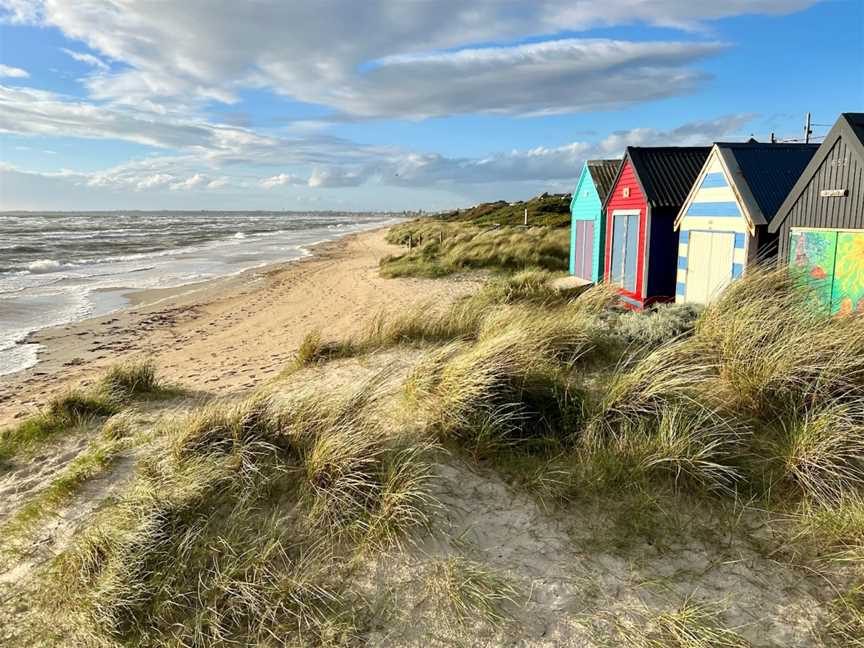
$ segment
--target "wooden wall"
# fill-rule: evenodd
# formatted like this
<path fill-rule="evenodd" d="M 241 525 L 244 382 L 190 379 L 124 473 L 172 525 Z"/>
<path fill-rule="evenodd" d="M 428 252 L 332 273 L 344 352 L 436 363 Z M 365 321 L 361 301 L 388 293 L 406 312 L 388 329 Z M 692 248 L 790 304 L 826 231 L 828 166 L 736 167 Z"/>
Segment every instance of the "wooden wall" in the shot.
<path fill-rule="evenodd" d="M 700 185 L 680 222 L 677 262 L 677 276 L 675 290 L 675 302 L 680 303 L 685 302 L 688 271 L 688 259 L 690 234 L 694 231 L 727 232 L 734 234 L 735 247 L 732 266 L 730 269 L 732 278 L 740 277 L 751 256 L 755 257 L 755 245 L 751 245 L 748 223 L 743 213 L 738 198 L 732 188 L 723 166 L 715 150 L 711 155 L 706 165 L 704 172 L 697 181 Z"/>
<path fill-rule="evenodd" d="M 605 217 L 606 226 L 605 269 L 604 277 L 605 281 L 611 281 L 610 268 L 612 253 L 612 243 L 614 228 L 613 214 L 615 210 L 639 210 L 639 224 L 638 253 L 636 283 L 636 291 L 618 290 L 625 304 L 640 309 L 644 304 L 645 251 L 647 227 L 647 201 L 641 190 L 631 163 L 628 159 L 625 163 L 616 183 L 611 190 L 611 197 L 608 202 Z M 624 197 L 624 188 L 629 188 L 629 196 Z"/>
<path fill-rule="evenodd" d="M 864 229 L 864 163 L 841 137 L 834 145 L 830 152 L 795 203 L 791 211 L 779 230 L 779 241 L 778 258 L 781 263 L 788 263 L 790 251 L 789 247 L 791 228 L 842 229 Z M 830 189 L 848 189 L 848 195 L 844 197 L 822 197 L 819 192 Z"/>
<path fill-rule="evenodd" d="M 603 275 L 603 258 L 601 254 L 605 246 L 604 229 L 602 219 L 602 204 L 586 163 L 583 168 L 572 197 L 570 209 L 571 213 L 570 274 L 576 274 L 576 250 L 581 249 L 576 239 L 577 232 L 576 221 L 594 221 L 594 235 L 592 245 L 592 267 L 591 280 L 595 283 L 599 282 Z"/>

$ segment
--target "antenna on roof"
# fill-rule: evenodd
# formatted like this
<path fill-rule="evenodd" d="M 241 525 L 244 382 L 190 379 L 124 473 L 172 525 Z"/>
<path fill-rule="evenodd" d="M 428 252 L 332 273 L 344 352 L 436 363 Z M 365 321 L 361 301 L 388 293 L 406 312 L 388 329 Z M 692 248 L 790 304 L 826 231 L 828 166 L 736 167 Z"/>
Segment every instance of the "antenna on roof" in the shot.
<path fill-rule="evenodd" d="M 812 135 L 811 113 L 807 112 L 806 114 L 804 132 L 804 142 L 809 144 L 811 135 Z"/>

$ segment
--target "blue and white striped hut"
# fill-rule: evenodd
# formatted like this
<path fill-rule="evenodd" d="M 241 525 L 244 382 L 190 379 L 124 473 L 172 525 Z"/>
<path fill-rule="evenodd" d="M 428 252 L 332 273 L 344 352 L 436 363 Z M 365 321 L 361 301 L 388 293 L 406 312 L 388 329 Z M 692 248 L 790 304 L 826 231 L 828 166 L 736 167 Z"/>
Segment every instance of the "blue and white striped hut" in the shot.
<path fill-rule="evenodd" d="M 743 274 L 747 266 L 776 254 L 776 235 L 768 234 L 768 226 L 819 146 L 814 144 L 759 143 L 751 140 L 744 143 L 718 143 L 714 145 L 675 222 L 675 227 L 679 232 L 676 292 L 676 303 L 708 303 L 732 281 Z"/>

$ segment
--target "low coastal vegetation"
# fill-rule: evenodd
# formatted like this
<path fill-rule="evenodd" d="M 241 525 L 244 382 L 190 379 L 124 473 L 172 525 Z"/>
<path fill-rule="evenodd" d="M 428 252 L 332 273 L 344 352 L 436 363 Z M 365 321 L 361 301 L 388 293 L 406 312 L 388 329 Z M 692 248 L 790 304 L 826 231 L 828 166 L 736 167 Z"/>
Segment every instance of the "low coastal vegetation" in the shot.
<path fill-rule="evenodd" d="M 531 268 L 559 271 L 566 270 L 569 242 L 569 195 L 544 195 L 524 203 L 488 203 L 466 210 L 443 215 L 436 218 L 411 221 L 392 227 L 387 234 L 388 242 L 410 247 L 406 253 L 386 258 L 381 262 L 381 274 L 390 277 L 412 276 L 419 277 L 440 277 L 462 271 L 484 269 L 500 271 L 516 271 Z M 528 226 L 524 224 L 523 213 L 528 210 Z"/>
<path fill-rule="evenodd" d="M 0 431 L 0 466 L 17 453 L 37 447 L 39 443 L 62 432 L 85 426 L 120 412 L 131 400 L 161 398 L 177 394 L 178 390 L 157 381 L 155 364 L 145 361 L 132 361 L 112 366 L 92 387 L 72 389 L 51 399 L 40 411 L 28 417 L 12 428 Z"/>
<path fill-rule="evenodd" d="M 447 305 L 432 304 L 377 317 L 352 339 L 328 340 L 311 331 L 281 378 L 248 396 L 171 409 L 143 435 L 127 404 L 165 390 L 150 364 L 113 369 L 91 389 L 52 402 L 43 413 L 2 434 L 5 457 L 52 442 L 83 421 L 102 423 L 84 452 L 30 506 L 67 501 L 95 469 L 133 452 L 136 467 L 125 486 L 90 512 L 72 539 L 32 572 L 25 589 L 27 604 L 9 637 L 60 645 L 131 646 L 326 645 L 498 645 L 507 637 L 541 645 L 724 646 L 861 646 L 864 635 L 864 330 L 860 318 L 828 318 L 811 308 L 811 295 L 783 270 L 752 270 L 705 309 L 665 304 L 640 315 L 621 308 L 608 286 L 563 293 L 550 284 L 561 264 L 562 232 L 553 228 L 484 230 L 485 223 L 451 218 L 398 225 L 388 236 L 413 248 L 407 255 L 382 260 L 382 273 L 431 277 L 479 267 L 495 271 L 474 293 Z M 706 573 L 744 569 L 747 595 L 729 586 L 729 574 L 710 582 Z M 376 358 L 401 359 L 379 368 Z"/>

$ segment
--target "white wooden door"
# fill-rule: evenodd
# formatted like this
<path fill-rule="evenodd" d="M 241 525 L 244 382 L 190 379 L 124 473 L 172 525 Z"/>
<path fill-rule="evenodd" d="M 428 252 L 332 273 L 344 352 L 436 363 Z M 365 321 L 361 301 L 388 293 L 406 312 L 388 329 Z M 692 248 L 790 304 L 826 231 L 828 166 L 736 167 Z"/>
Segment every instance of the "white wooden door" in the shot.
<path fill-rule="evenodd" d="M 711 234 L 711 265 L 708 286 L 708 302 L 714 299 L 731 283 L 734 258 L 734 233 L 720 233 L 716 232 Z"/>
<path fill-rule="evenodd" d="M 714 298 L 731 282 L 734 257 L 734 234 L 726 232 L 691 231 L 689 236 L 687 273 L 685 299 L 689 303 L 706 304 Z"/>

